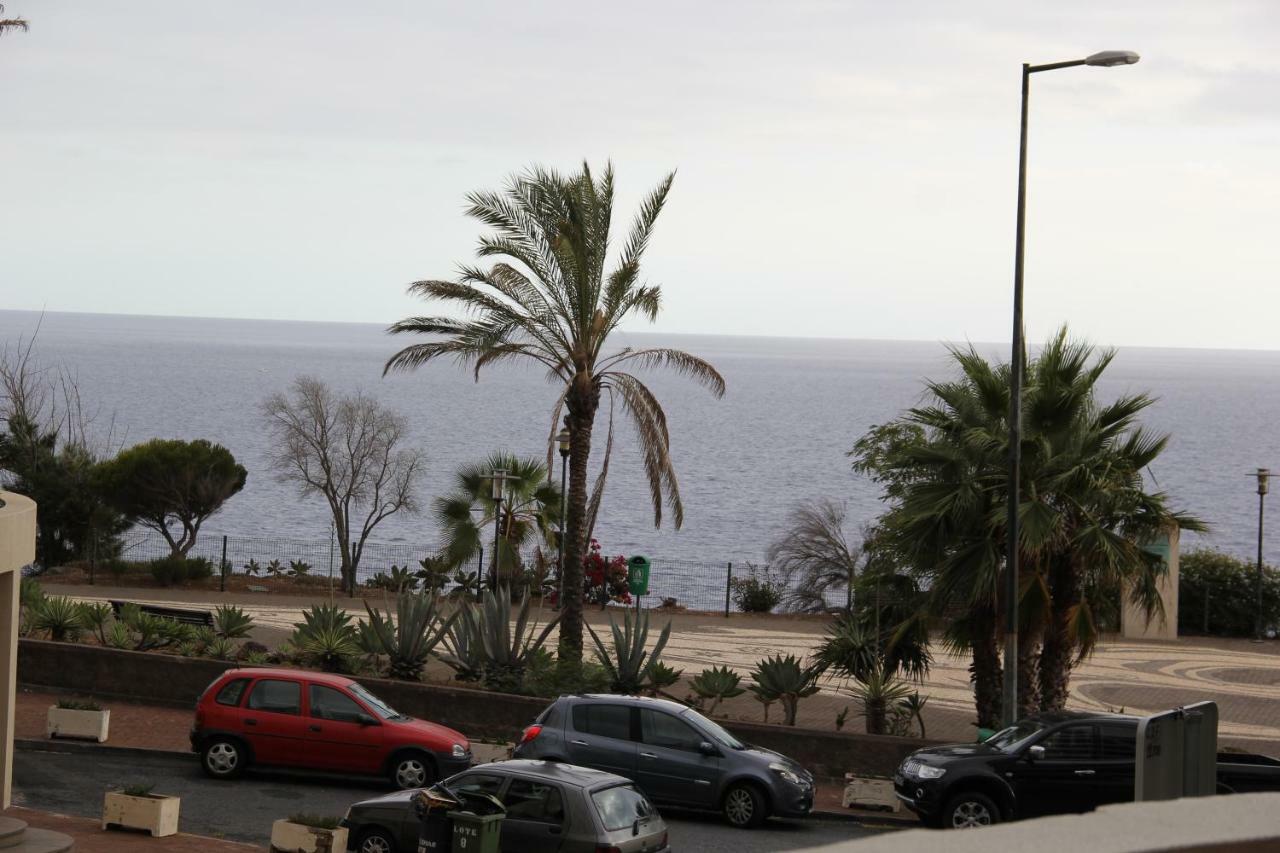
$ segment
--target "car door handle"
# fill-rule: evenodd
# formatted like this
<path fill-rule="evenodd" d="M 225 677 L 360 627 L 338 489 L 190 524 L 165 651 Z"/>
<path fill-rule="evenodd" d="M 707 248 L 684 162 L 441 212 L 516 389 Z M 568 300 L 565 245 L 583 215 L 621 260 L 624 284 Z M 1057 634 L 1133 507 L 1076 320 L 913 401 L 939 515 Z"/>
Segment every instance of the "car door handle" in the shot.
<path fill-rule="evenodd" d="M 1095 775 L 1095 771 L 1092 769 L 1083 769 L 1074 771 L 1075 776 L 1091 776 Z"/>
<path fill-rule="evenodd" d="M 639 757 L 650 758 L 656 758 L 657 756 L 656 754 L 647 752 L 641 752 Z"/>
<path fill-rule="evenodd" d="M 309 725 L 309 731 L 318 733 L 322 731 L 322 728 L 318 725 Z"/>
<path fill-rule="evenodd" d="M 586 746 L 590 745 L 586 741 L 580 740 L 571 740 L 571 744 L 575 745 Z"/>
<path fill-rule="evenodd" d="M 257 726 L 257 719 L 245 719 L 244 721 L 245 725 L 250 726 Z"/>

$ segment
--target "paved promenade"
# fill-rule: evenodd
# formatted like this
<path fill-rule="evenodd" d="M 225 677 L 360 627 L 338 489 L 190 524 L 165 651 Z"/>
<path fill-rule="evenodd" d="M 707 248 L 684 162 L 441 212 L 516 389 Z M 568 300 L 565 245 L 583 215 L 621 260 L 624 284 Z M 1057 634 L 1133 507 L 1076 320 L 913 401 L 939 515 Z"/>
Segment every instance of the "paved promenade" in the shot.
<path fill-rule="evenodd" d="M 1211 698 L 1219 703 L 1221 717 L 1220 738 L 1223 744 L 1280 756 L 1280 641 L 1255 644 L 1245 640 L 1188 638 L 1177 641 L 1106 640 L 1073 674 L 1069 708 L 1145 714 Z M 807 656 L 823 635 L 827 621 L 819 618 L 747 615 L 653 614 L 654 621 L 673 620 L 673 631 L 663 658 L 690 677 L 706 666 L 726 664 L 746 677 L 756 660 L 777 653 Z M 159 604 L 211 607 L 218 603 L 234 603 L 246 609 L 259 625 L 255 638 L 272 646 L 285 638 L 307 605 L 329 598 L 271 594 L 49 585 L 49 590 L 89 599 L 129 599 Z M 970 741 L 975 733 L 966 657 L 951 656 L 936 648 L 934 668 L 920 690 L 929 700 L 924 714 L 927 737 Z M 837 713 L 852 704 L 846 725 L 851 731 L 863 728 L 857 705 L 835 682 L 825 684 L 820 694 L 800 702 L 800 724 L 833 729 Z M 749 694 L 724 703 L 717 713 L 744 720 L 762 720 L 762 708 Z M 607 614 L 591 609 L 587 617 L 594 626 L 607 626 Z M 428 679 L 448 679 L 450 670 L 438 664 L 428 671 Z M 335 598 L 356 614 L 364 611 L 360 599 Z M 686 689 L 679 684 L 669 692 L 682 697 Z M 370 599 L 375 607 L 383 603 L 381 597 Z"/>

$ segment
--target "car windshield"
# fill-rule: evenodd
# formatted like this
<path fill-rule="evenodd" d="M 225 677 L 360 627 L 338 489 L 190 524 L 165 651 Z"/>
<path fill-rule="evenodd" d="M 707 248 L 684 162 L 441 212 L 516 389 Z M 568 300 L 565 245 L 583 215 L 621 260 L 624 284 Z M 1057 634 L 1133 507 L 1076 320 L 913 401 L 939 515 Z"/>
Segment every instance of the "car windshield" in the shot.
<path fill-rule="evenodd" d="M 736 750 L 744 750 L 746 746 L 718 724 L 697 712 L 690 709 L 681 715 L 703 732 L 725 747 Z"/>
<path fill-rule="evenodd" d="M 399 713 L 373 694 L 357 683 L 352 683 L 346 687 L 353 694 L 360 699 L 380 717 L 387 720 L 402 719 L 406 716 Z"/>
<path fill-rule="evenodd" d="M 614 831 L 632 827 L 637 820 L 647 818 L 654 813 L 653 807 L 642 794 L 630 785 L 625 785 L 605 789 L 592 794 L 592 799 L 607 831 Z"/>
<path fill-rule="evenodd" d="M 982 743 L 1007 753 L 1014 752 L 1019 748 L 1030 738 L 1044 730 L 1045 724 L 1032 720 L 1023 720 L 996 733 Z"/>

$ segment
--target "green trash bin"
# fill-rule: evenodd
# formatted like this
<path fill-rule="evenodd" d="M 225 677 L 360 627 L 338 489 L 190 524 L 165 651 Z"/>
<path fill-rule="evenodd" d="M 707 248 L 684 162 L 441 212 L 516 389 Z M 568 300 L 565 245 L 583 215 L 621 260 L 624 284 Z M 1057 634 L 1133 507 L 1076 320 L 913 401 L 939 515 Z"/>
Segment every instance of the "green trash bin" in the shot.
<path fill-rule="evenodd" d="M 452 822 L 452 853 L 499 853 L 501 826 L 505 813 L 479 815 L 468 812 L 451 811 L 448 815 Z"/>
<path fill-rule="evenodd" d="M 650 560 L 646 557 L 638 555 L 631 557 L 628 561 L 628 584 L 630 593 L 634 596 L 642 596 L 649 594 L 649 581 L 651 566 Z"/>

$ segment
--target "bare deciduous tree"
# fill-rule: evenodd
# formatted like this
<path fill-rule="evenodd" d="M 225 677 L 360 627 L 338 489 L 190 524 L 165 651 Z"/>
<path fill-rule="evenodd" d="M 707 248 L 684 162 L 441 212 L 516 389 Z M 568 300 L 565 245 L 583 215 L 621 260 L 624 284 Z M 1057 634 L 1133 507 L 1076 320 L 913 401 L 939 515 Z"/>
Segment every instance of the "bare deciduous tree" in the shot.
<path fill-rule="evenodd" d="M 415 488 L 424 463 L 421 452 L 404 447 L 407 419 L 362 392 L 339 396 L 318 379 L 302 376 L 294 382 L 290 394 L 279 393 L 266 400 L 261 407 L 272 434 L 272 463 L 282 480 L 297 482 L 304 494 L 318 494 L 326 500 L 331 511 L 339 547 L 344 585 L 354 593 L 356 574 L 367 538 L 377 525 L 395 513 L 417 511 Z"/>
<path fill-rule="evenodd" d="M 795 506 L 788 515 L 785 532 L 768 547 L 767 558 L 771 566 L 780 573 L 787 591 L 784 597 L 784 606 L 787 610 L 806 612 L 823 612 L 830 608 L 824 595 L 829 591 L 846 589 L 857 572 L 862 549 L 848 543 L 844 532 L 846 508 L 828 499 L 816 499 Z"/>

